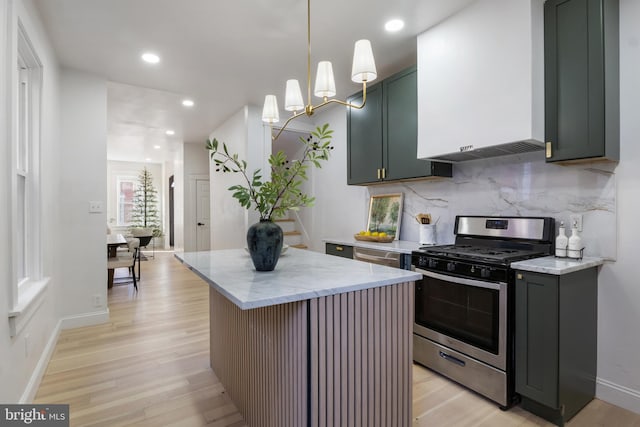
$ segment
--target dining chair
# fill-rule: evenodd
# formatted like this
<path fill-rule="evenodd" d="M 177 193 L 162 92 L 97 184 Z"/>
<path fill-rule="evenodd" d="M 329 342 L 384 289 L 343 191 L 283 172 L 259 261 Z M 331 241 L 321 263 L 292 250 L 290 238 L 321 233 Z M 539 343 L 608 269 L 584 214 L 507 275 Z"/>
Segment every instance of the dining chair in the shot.
<path fill-rule="evenodd" d="M 136 260 L 138 260 L 138 276 L 140 273 L 138 255 L 139 247 L 139 243 L 140 243 L 138 239 L 132 239 L 126 243 L 128 244 L 129 252 L 125 255 L 112 258 L 108 258 L 108 269 L 113 270 L 117 268 L 127 268 L 131 274 L 133 281 L 134 287 L 136 291 L 138 290 L 136 277 L 135 270 Z"/>
<path fill-rule="evenodd" d="M 140 264 L 142 252 L 140 247 L 142 247 L 140 238 L 132 237 L 124 237 L 127 243 L 117 248 L 117 256 L 121 257 L 125 257 L 129 255 L 133 250 L 130 244 L 134 241 L 138 241 L 137 250 L 137 258 L 136 262 L 138 266 L 138 271 L 137 280 L 139 281 L 141 277 L 140 270 Z"/>
<path fill-rule="evenodd" d="M 132 228 L 131 231 L 132 236 L 140 239 L 140 245 L 139 247 L 140 255 L 142 255 L 142 252 L 141 248 L 147 248 L 150 242 L 152 242 L 153 236 L 153 229 L 149 228 Z M 155 246 L 154 248 L 154 254 L 155 252 Z"/>

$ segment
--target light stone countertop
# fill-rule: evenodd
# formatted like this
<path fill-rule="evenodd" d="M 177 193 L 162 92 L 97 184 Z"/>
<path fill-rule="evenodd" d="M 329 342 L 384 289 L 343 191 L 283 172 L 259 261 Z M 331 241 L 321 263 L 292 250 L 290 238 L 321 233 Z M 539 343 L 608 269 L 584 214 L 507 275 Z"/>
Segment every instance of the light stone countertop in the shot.
<path fill-rule="evenodd" d="M 373 249 L 406 254 L 411 254 L 411 252 L 425 245 L 417 242 L 398 240 L 389 243 L 385 243 L 366 241 L 361 241 L 357 240 L 353 237 L 348 237 L 346 238 L 322 238 L 323 242 L 328 243 Z"/>
<path fill-rule="evenodd" d="M 518 270 L 528 271 L 556 275 L 560 275 L 582 270 L 604 264 L 605 259 L 597 257 L 585 257 L 581 260 L 565 258 L 557 258 L 553 256 L 537 258 L 511 263 L 511 268 Z"/>
<path fill-rule="evenodd" d="M 238 249 L 197 252 L 176 253 L 176 257 L 218 291 L 243 310 L 274 305 L 390 285 L 422 279 L 421 274 L 405 270 L 377 265 L 290 247 L 280 258 L 274 272 L 257 272 L 246 250 Z"/>

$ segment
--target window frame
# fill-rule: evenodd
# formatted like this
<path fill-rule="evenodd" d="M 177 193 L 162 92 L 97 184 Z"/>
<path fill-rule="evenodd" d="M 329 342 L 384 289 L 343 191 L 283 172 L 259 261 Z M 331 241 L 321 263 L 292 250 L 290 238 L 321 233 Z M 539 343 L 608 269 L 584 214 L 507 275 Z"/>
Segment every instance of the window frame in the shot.
<path fill-rule="evenodd" d="M 9 85 L 11 102 L 8 114 L 8 123 L 10 139 L 10 154 L 11 186 L 10 190 L 11 210 L 10 216 L 11 238 L 11 306 L 9 310 L 10 327 L 12 337 L 20 332 L 31 312 L 38 308 L 36 303 L 48 284 L 49 278 L 43 277 L 41 222 L 41 165 L 40 152 L 42 116 L 43 66 L 32 43 L 21 21 L 18 17 L 14 22 L 16 31 L 8 34 L 13 45 L 8 62 L 10 80 Z"/>
<path fill-rule="evenodd" d="M 125 222 L 121 221 L 121 198 L 120 200 L 121 189 L 120 184 L 126 182 L 131 182 L 133 185 L 133 192 L 135 198 L 135 192 L 138 185 L 136 177 L 129 175 L 117 175 L 116 178 L 116 225 L 119 227 L 130 227 L 132 224 L 132 222 Z M 134 206 L 134 200 L 132 199 L 131 205 Z"/>

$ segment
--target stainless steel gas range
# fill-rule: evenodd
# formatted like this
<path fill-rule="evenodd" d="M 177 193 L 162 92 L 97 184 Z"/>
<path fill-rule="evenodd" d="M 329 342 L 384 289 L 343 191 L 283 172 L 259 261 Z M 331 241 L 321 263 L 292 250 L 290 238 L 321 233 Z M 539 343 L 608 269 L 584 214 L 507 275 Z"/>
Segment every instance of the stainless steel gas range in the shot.
<path fill-rule="evenodd" d="M 416 271 L 423 274 L 423 279 L 415 283 L 414 360 L 470 388 L 496 402 L 503 408 L 509 408 L 517 399 L 514 389 L 514 272 L 509 266 L 513 262 L 552 254 L 555 228 L 553 217 L 497 217 L 457 216 L 455 222 L 455 245 L 425 246 L 412 253 L 412 264 Z"/>

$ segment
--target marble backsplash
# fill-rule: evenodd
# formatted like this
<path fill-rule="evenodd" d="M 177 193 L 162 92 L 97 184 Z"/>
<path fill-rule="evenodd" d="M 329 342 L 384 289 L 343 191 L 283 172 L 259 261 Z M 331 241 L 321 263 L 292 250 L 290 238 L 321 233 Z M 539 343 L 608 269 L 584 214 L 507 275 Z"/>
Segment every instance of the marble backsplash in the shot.
<path fill-rule="evenodd" d="M 404 200 L 400 239 L 414 241 L 419 241 L 419 230 L 415 215 L 419 213 L 430 213 L 436 222 L 438 244 L 452 243 L 454 239 L 453 229 L 456 215 L 527 216 L 548 216 L 556 218 L 556 234 L 560 220 L 564 222 L 570 236 L 570 214 L 583 214 L 583 230 L 581 234 L 585 248 L 585 256 L 598 256 L 615 261 L 617 242 L 616 209 L 616 186 L 615 163 L 597 162 L 569 165 L 546 164 L 542 152 L 523 154 L 454 164 L 453 178 L 402 182 L 368 187 L 371 195 L 402 192 Z"/>

